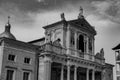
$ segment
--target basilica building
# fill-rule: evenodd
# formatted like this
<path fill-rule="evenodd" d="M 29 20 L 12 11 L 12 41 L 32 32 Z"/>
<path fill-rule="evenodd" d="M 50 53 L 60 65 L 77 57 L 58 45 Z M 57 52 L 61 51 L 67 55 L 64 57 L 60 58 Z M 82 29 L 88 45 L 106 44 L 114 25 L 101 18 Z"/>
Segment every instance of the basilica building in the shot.
<path fill-rule="evenodd" d="M 17 40 L 15 36 L 11 33 L 10 28 L 11 30 L 11 25 L 9 21 L 8 22 L 5 26 L 5 30 L 4 32 L 0 34 L 0 80 L 113 80 L 113 65 L 109 64 L 105 62 L 104 54 L 104 50 L 103 48 L 97 53 L 95 53 L 95 38 L 96 32 L 94 27 L 90 25 L 84 17 L 83 14 L 83 9 L 81 8 L 78 16 L 75 20 L 71 20 L 67 21 L 63 12 L 60 16 L 61 20 L 52 24 L 44 26 L 45 32 L 45 37 L 35 40 L 28 42 L 24 42 Z"/>

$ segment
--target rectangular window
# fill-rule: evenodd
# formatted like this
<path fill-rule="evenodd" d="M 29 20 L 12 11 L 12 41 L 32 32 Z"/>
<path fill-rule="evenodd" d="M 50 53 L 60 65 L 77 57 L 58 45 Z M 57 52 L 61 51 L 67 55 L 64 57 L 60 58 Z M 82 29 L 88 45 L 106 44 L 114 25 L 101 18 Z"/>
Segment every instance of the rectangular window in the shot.
<path fill-rule="evenodd" d="M 30 73 L 28 72 L 24 72 L 23 75 L 23 80 L 29 80 L 29 77 Z"/>
<path fill-rule="evenodd" d="M 14 70 L 7 70 L 7 73 L 6 80 L 13 80 L 13 76 Z"/>
<path fill-rule="evenodd" d="M 30 58 L 25 57 L 24 59 L 24 63 L 30 64 Z"/>
<path fill-rule="evenodd" d="M 8 56 L 8 60 L 13 61 L 15 60 L 15 55 L 9 54 Z"/>

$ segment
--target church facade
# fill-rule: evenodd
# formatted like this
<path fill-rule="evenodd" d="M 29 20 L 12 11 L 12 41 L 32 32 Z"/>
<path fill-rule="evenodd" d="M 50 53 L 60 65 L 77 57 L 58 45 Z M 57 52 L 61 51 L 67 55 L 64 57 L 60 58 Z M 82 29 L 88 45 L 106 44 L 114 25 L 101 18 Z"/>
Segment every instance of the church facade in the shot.
<path fill-rule="evenodd" d="M 45 29 L 45 37 L 33 41 L 27 42 L 18 41 L 10 31 L 11 26 L 9 22 L 5 25 L 5 30 L 4 32 L 0 34 L 0 79 L 3 80 L 113 80 L 113 65 L 106 63 L 105 64 L 104 51 L 102 48 L 96 55 L 95 52 L 95 48 L 94 44 L 96 32 L 94 28 L 87 21 L 82 14 L 82 12 L 80 12 L 78 18 L 79 19 L 71 20 L 67 21 L 65 18 L 64 13 L 61 14 L 61 21 L 42 27 Z"/>
<path fill-rule="evenodd" d="M 116 65 L 115 63 L 116 72 L 116 76 L 115 74 L 116 80 L 120 80 L 120 44 L 118 44 L 118 45 L 113 48 L 113 49 L 115 52 L 115 61 Z"/>

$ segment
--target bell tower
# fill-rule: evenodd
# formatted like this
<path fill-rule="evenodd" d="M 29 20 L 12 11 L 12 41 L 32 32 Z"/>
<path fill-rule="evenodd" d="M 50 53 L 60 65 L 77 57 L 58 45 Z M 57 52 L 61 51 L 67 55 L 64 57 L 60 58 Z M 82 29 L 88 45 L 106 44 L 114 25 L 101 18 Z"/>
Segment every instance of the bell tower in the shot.
<path fill-rule="evenodd" d="M 0 38 L 4 37 L 7 38 L 16 40 L 16 39 L 13 34 L 12 34 L 10 30 L 11 30 L 10 17 L 9 15 L 8 17 L 8 21 L 6 25 L 5 26 L 5 31 L 4 32 L 0 34 Z"/>

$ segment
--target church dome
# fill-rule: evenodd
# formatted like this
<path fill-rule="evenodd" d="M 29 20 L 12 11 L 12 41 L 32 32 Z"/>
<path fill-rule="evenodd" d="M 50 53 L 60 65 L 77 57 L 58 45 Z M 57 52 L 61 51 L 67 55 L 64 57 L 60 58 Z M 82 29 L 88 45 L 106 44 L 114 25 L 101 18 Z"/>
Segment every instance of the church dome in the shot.
<path fill-rule="evenodd" d="M 4 32 L 0 34 L 0 38 L 4 37 L 7 38 L 16 40 L 16 39 L 12 33 L 10 31 L 11 26 L 9 22 L 5 25 L 5 31 Z"/>

